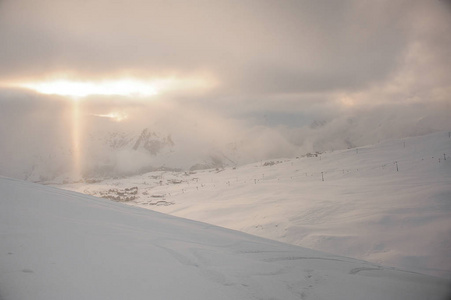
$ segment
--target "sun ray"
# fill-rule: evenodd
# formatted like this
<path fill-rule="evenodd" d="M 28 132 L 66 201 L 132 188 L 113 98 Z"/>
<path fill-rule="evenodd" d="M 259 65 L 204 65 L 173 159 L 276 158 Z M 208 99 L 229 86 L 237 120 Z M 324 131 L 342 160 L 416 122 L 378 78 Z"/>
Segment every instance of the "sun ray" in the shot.
<path fill-rule="evenodd" d="M 73 166 L 73 173 L 74 179 L 79 179 L 82 177 L 81 162 L 82 164 L 81 135 L 80 109 L 80 101 L 73 101 L 72 106 L 72 144 Z"/>

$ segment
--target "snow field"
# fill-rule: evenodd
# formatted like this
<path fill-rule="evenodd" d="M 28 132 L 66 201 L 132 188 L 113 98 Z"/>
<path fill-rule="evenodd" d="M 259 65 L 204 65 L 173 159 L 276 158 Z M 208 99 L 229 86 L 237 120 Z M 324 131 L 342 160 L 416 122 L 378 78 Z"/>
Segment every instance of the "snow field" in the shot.
<path fill-rule="evenodd" d="M 450 292 L 447 280 L 399 270 L 349 258 L 337 256 L 261 238 L 199 222 L 179 218 L 90 196 L 16 180 L 0 178 L 0 296 L 1 300 L 18 299 L 186 299 L 408 299 L 444 299 Z"/>
<path fill-rule="evenodd" d="M 446 131 L 424 136 L 388 141 L 375 145 L 340 151 L 322 153 L 317 156 L 265 161 L 235 168 L 198 171 L 194 173 L 177 172 L 153 172 L 140 176 L 115 180 L 106 180 L 96 184 L 74 184 L 61 187 L 91 194 L 114 187 L 139 187 L 138 198 L 127 203 L 177 216 L 209 223 L 292 244 L 414 271 L 438 276 L 451 277 L 451 189 L 451 142 Z"/>

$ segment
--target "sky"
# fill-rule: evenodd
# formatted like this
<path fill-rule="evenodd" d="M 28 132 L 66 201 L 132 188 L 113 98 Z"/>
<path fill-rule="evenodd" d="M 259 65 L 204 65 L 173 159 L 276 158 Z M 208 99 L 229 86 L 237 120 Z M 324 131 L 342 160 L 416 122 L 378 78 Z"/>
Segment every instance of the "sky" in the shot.
<path fill-rule="evenodd" d="M 236 1 L 52 0 L 0 0 L 0 139 L 0 174 L 19 177 L 45 155 L 55 157 L 66 151 L 103 152 L 88 143 L 90 137 L 117 130 L 139 133 L 146 126 L 164 135 L 170 134 L 185 153 L 199 153 L 207 149 L 222 149 L 232 143 L 242 144 L 243 162 L 268 158 L 297 155 L 310 151 L 323 151 L 358 146 L 391 138 L 398 138 L 451 128 L 451 35 L 451 2 L 443 0 L 375 1 Z M 84 155 L 85 164 L 91 163 L 88 155 Z M 68 164 L 62 159 L 55 166 Z"/>

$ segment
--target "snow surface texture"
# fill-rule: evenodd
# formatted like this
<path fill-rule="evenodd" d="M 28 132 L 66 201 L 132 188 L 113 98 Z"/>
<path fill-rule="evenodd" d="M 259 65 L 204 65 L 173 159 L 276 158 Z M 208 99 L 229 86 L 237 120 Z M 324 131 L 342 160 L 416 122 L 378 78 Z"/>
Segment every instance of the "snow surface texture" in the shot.
<path fill-rule="evenodd" d="M 243 233 L 171 216 L 94 197 L 11 179 L 0 178 L 0 296 L 1 300 L 18 299 L 109 299 L 347 299 L 444 299 L 449 295 L 448 282 L 444 279 L 396 270 L 357 260 L 323 253 L 248 235 Z"/>
<path fill-rule="evenodd" d="M 182 172 L 154 172 L 139 176 L 114 180 L 106 180 L 92 184 L 81 183 L 60 186 L 64 188 L 111 199 L 125 192 L 125 188 L 137 187 L 137 193 L 131 198 L 115 198 L 116 200 L 174 215 L 208 223 L 292 244 L 427 274 L 451 278 L 451 140 L 447 131 L 418 137 L 388 141 L 367 147 L 309 155 L 305 157 L 265 161 L 240 167 L 186 173 Z"/>

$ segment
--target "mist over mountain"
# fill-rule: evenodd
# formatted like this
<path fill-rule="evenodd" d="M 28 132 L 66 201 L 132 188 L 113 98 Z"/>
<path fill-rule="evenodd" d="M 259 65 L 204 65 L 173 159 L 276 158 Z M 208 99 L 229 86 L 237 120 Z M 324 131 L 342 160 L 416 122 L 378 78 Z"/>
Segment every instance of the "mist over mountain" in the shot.
<path fill-rule="evenodd" d="M 291 126 L 292 121 L 264 122 L 255 117 L 244 121 L 238 116 L 231 115 L 226 117 L 198 107 L 183 108 L 166 104 L 148 103 L 144 105 L 138 101 L 113 102 L 109 99 L 80 102 L 80 124 L 81 174 L 73 175 L 75 152 L 73 141 L 74 122 L 72 112 L 74 103 L 54 96 L 46 96 L 20 91 L 10 91 L 0 94 L 2 105 L 0 117 L 4 126 L 0 126 L 0 175 L 35 181 L 63 180 L 74 181 L 86 178 L 125 176 L 161 169 L 189 170 L 233 166 L 268 159 L 299 156 L 309 152 L 320 152 L 351 148 L 375 143 L 388 139 L 419 135 L 451 128 L 451 121 L 448 114 L 450 109 L 448 102 L 429 104 L 391 104 L 335 110 L 331 109 L 301 117 L 304 126 Z M 101 115 L 113 111 L 122 113 L 126 118 L 120 121 Z M 273 118 L 280 118 L 280 114 L 265 113 L 261 118 L 267 121 Z"/>

